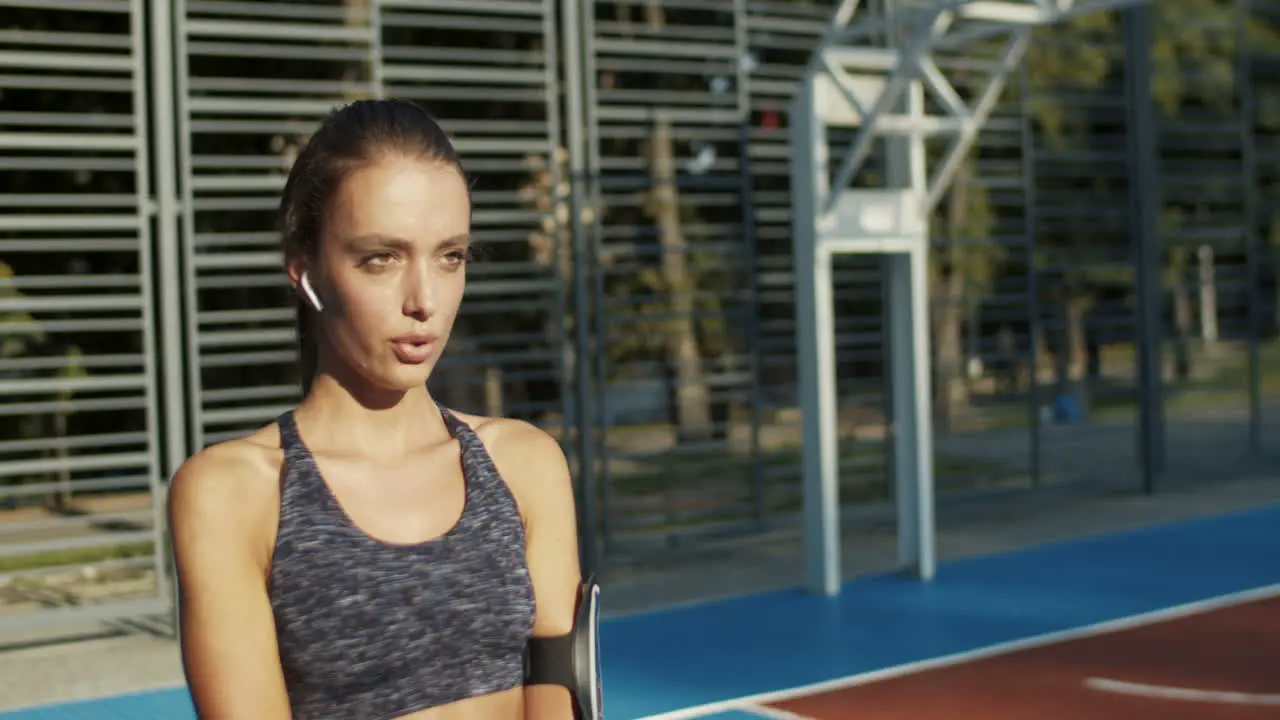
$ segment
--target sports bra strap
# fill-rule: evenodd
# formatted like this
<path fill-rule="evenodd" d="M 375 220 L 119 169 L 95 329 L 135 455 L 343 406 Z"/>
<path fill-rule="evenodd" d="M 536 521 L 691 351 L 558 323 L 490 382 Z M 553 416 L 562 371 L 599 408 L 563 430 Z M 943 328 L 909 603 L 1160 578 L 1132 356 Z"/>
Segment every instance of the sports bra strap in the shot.
<path fill-rule="evenodd" d="M 280 445 L 287 455 L 292 455 L 302 448 L 302 444 L 292 408 L 278 416 L 277 420 L 280 436 Z"/>

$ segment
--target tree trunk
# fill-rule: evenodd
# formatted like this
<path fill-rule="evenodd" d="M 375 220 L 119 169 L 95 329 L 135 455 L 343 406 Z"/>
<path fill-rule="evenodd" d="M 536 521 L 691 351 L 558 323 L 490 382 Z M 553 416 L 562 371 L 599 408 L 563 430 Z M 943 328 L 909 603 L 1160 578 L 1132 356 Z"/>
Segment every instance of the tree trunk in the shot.
<path fill-rule="evenodd" d="M 1201 338 L 1207 347 L 1216 343 L 1219 337 L 1217 295 L 1217 290 L 1215 266 L 1215 256 L 1212 246 L 1204 245 L 1199 248 L 1197 255 L 1199 272 L 1199 300 Z"/>
<path fill-rule="evenodd" d="M 940 430 L 944 432 L 949 430 L 960 411 L 969 404 L 969 388 L 964 379 L 964 348 L 962 328 L 965 311 L 965 289 L 966 279 L 961 246 L 954 240 L 963 237 L 969 218 L 970 194 L 973 171 L 971 163 L 966 160 L 957 171 L 947 201 L 944 229 L 945 236 L 953 241 L 945 252 L 946 266 L 939 269 L 938 291 L 931 293 L 941 305 L 935 308 L 935 336 L 937 364 L 935 390 L 935 417 Z"/>
<path fill-rule="evenodd" d="M 1190 373 L 1190 345 L 1193 328 L 1193 313 L 1192 298 L 1187 279 L 1188 270 L 1185 251 L 1180 248 L 1173 253 L 1171 265 L 1172 280 L 1170 289 L 1173 301 L 1174 341 L 1174 373 L 1176 378 L 1180 380 L 1186 379 Z"/>
<path fill-rule="evenodd" d="M 1089 304 L 1087 297 L 1081 296 L 1067 298 L 1067 339 L 1066 356 L 1068 360 L 1067 373 L 1068 379 L 1074 382 L 1083 380 L 1086 375 L 1088 352 L 1087 340 L 1086 317 Z"/>
<path fill-rule="evenodd" d="M 670 294 L 670 309 L 673 317 L 665 324 L 665 353 L 668 365 L 674 372 L 678 433 L 682 440 L 708 439 L 713 433 L 709 388 L 703 371 L 701 354 L 694 324 L 694 285 L 687 258 L 688 246 L 681 226 L 670 120 L 660 115 L 655 118 L 649 150 L 652 185 L 652 205 L 661 245 L 662 269 L 664 284 Z"/>
<path fill-rule="evenodd" d="M 960 288 L 963 278 L 953 272 L 941 285 L 941 291 L 934 295 L 939 298 L 939 305 L 935 307 L 938 381 L 935 386 L 935 412 L 938 428 L 941 432 L 949 432 L 958 414 L 968 402 L 968 385 L 963 381 L 962 292 Z"/>

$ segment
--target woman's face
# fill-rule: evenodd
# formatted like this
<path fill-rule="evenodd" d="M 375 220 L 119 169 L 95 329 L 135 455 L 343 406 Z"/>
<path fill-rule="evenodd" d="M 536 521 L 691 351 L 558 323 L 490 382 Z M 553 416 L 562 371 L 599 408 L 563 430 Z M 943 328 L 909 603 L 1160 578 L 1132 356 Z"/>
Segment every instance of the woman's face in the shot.
<path fill-rule="evenodd" d="M 371 389 L 405 391 L 424 385 L 451 333 L 464 292 L 470 227 L 470 202 L 465 181 L 453 166 L 437 161 L 387 155 L 348 174 L 332 197 L 314 265 L 309 270 L 312 285 L 324 306 L 316 315 L 323 341 L 320 367 L 334 374 L 352 375 Z"/>

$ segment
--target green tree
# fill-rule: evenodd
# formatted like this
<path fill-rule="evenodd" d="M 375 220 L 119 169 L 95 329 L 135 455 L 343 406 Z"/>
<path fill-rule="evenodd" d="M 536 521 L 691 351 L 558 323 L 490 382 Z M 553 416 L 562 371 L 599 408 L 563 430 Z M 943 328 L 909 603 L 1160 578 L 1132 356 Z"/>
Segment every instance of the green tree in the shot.
<path fill-rule="evenodd" d="M 1086 96 L 1119 98 L 1124 70 L 1120 14 L 1099 12 L 1081 16 L 1061 26 L 1039 29 L 1027 57 L 1031 117 L 1044 146 L 1059 153 L 1115 153 L 1115 133 L 1124 131 L 1113 110 L 1100 109 L 1104 102 L 1081 101 Z M 1236 12 L 1232 0 L 1188 0 L 1184 2 L 1154 4 L 1153 95 L 1161 122 L 1175 121 L 1190 113 L 1203 122 L 1207 116 L 1234 123 L 1237 95 Z M 1077 261 L 1098 253 L 1100 242 L 1110 235 L 1114 242 L 1128 243 L 1124 227 L 1107 226 L 1085 210 L 1106 204 L 1108 196 L 1128 192 L 1126 180 L 1083 171 L 1070 183 L 1050 185 L 1058 201 L 1077 210 L 1039 237 L 1044 256 L 1066 262 L 1050 302 L 1057 305 L 1067 324 L 1057 367 L 1060 382 L 1082 379 L 1085 367 L 1084 322 L 1099 286 L 1132 282 L 1131 273 L 1114 263 L 1091 266 Z M 1162 232 L 1171 236 L 1197 217 L 1210 215 L 1209 206 L 1231 191 L 1224 184 L 1190 201 L 1180 197 L 1162 204 Z M 1185 260 L 1195 249 L 1169 244 L 1165 277 L 1177 304 L 1190 302 Z M 1251 19 L 1244 30 L 1254 45 L 1276 43 L 1275 31 Z M 1174 312 L 1179 336 L 1188 336 L 1192 316 L 1185 306 Z"/>

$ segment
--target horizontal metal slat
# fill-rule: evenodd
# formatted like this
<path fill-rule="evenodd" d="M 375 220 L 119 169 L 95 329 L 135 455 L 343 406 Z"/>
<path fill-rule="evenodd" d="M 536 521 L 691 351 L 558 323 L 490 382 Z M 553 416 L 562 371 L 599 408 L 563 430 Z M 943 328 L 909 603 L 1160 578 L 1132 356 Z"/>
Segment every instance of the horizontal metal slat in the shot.
<path fill-rule="evenodd" d="M 503 154 L 524 156 L 530 154 L 548 151 L 551 141 L 544 137 L 497 139 L 470 137 L 461 136 L 456 138 L 454 144 L 459 153 L 465 157 L 469 155 L 499 155 Z M 514 199 L 516 191 L 512 191 L 508 196 Z M 469 168 L 473 164 L 468 162 Z"/>
<path fill-rule="evenodd" d="M 211 37 L 245 39 L 299 40 L 303 41 L 364 42 L 370 39 L 370 27 L 355 27 L 338 24 L 300 23 L 275 21 L 269 22 L 188 19 L 183 25 L 188 37 Z"/>
<path fill-rule="evenodd" d="M 228 92 L 239 93 L 256 93 L 286 95 L 326 95 L 334 97 L 345 97 L 364 92 L 368 87 L 368 83 L 343 80 L 310 80 L 294 78 L 278 78 L 215 76 L 198 76 L 188 79 L 190 90 L 194 93 Z M 313 125 L 303 125 L 314 130 Z"/>
<path fill-rule="evenodd" d="M 291 346 L 296 344 L 297 340 L 296 330 L 290 326 L 286 328 L 246 330 L 202 330 L 199 334 L 197 342 L 201 349 L 219 349 L 243 347 L 255 347 L 267 345 L 282 346 Z"/>
<path fill-rule="evenodd" d="M 87 369 L 102 368 L 143 368 L 145 358 L 141 355 L 95 355 L 91 354 L 74 358 L 63 355 L 7 358 L 0 358 L 0 372 L 22 372 L 48 370 L 60 370 L 75 366 Z"/>
<path fill-rule="evenodd" d="M 444 84 L 476 84 L 489 83 L 501 85 L 545 85 L 548 79 L 544 70 L 519 70 L 511 68 L 484 68 L 460 66 L 436 66 L 397 64 L 388 63 L 383 66 L 383 76 L 387 79 L 402 81 L 426 81 Z"/>
<path fill-rule="evenodd" d="M 429 28 L 435 30 L 451 30 L 513 34 L 520 33 L 529 35 L 542 34 L 544 28 L 541 19 L 516 19 L 512 16 L 502 16 L 434 14 L 416 14 L 389 12 L 383 15 L 383 24 L 401 28 Z"/>
<path fill-rule="evenodd" d="M 29 252 L 54 253 L 136 252 L 139 247 L 138 241 L 129 239 L 63 238 L 51 238 L 38 240 L 8 240 L 0 239 L 0 255 L 7 253 Z"/>
<path fill-rule="evenodd" d="M 133 194 L 73 193 L 44 194 L 18 193 L 10 194 L 0 193 L 0 207 L 21 207 L 32 208 L 55 207 L 73 207 L 77 209 L 90 208 L 137 208 L 138 196 Z"/>
<path fill-rule="evenodd" d="M 683 57 L 718 58 L 737 63 L 738 59 L 737 48 L 732 45 L 723 46 L 705 45 L 690 42 L 670 43 L 655 41 L 597 38 L 594 43 L 598 54 L 614 53 L 626 57 L 677 58 Z"/>
<path fill-rule="evenodd" d="M 206 41 L 192 41 L 188 47 L 188 55 L 192 57 L 226 57 L 235 58 L 307 60 L 318 62 L 346 63 L 356 65 L 367 60 L 370 51 L 365 47 L 345 47 L 338 45 L 318 45 L 314 46 L 255 43 L 241 43 Z"/>
<path fill-rule="evenodd" d="M 112 92 L 115 93 L 132 94 L 136 89 L 132 79 L 124 78 L 93 78 L 81 76 L 73 76 L 40 74 L 24 75 L 6 74 L 0 76 L 0 86 L 12 89 L 28 89 L 50 91 Z"/>
<path fill-rule="evenodd" d="M 344 21 L 349 11 L 344 5 L 320 5 L 304 1 L 275 0 L 271 2 L 223 0 L 187 0 L 185 6 L 188 18 L 213 17 L 252 17 L 272 19 L 299 19 L 328 21 L 339 23 Z"/>
<path fill-rule="evenodd" d="M 281 240 L 277 233 L 269 231 L 262 232 L 220 233 L 197 233 L 194 239 L 194 245 L 198 248 L 206 248 L 240 246 L 248 245 L 253 246 L 263 245 L 278 246 Z"/>
<path fill-rule="evenodd" d="M 204 134 L 248 134 L 271 135 L 295 135 L 304 136 L 315 130 L 315 123 L 289 120 L 243 120 L 197 119 L 188 123 L 193 136 Z"/>
<path fill-rule="evenodd" d="M 199 277 L 197 282 L 199 290 L 263 288 L 282 288 L 287 287 L 282 273 L 255 273 L 246 275 L 206 276 Z"/>
<path fill-rule="evenodd" d="M 193 212 L 274 212 L 279 205 L 279 197 L 273 193 L 260 197 L 197 196 L 191 204 Z"/>
<path fill-rule="evenodd" d="M 801 36 L 810 40 L 815 46 L 821 35 L 830 25 L 829 18 L 797 18 L 783 17 L 778 14 L 749 14 L 745 15 L 745 22 L 749 32 L 756 32 L 772 34 L 789 34 Z"/>
<path fill-rule="evenodd" d="M 246 367 L 257 366 L 294 364 L 298 360 L 295 342 L 291 347 L 287 349 L 264 351 L 246 351 L 242 350 L 230 353 L 220 354 L 202 353 L 200 359 L 200 367 L 205 368 Z"/>
<path fill-rule="evenodd" d="M 415 45 L 400 45 L 387 40 L 382 44 L 382 59 L 385 64 L 480 65 L 491 66 L 496 65 L 534 67 L 546 67 L 550 62 L 545 53 L 533 50 L 500 50 L 489 48 L 466 48 L 458 47 L 434 48 Z"/>
<path fill-rule="evenodd" d="M 63 458 L 45 458 L 26 460 L 10 460 L 0 461 L 0 477 L 14 477 L 64 471 L 71 472 L 145 468 L 149 467 L 152 460 L 151 454 L 144 452 L 92 455 L 73 455 Z"/>
<path fill-rule="evenodd" d="M 278 400 L 284 402 L 295 401 L 299 394 L 299 388 L 295 385 L 275 385 L 212 389 L 205 389 L 201 394 L 206 406 L 224 403 L 240 403 L 251 400 Z"/>
<path fill-rule="evenodd" d="M 99 157 L 95 158 L 85 157 L 10 157 L 0 156 L 0 170 L 6 170 L 26 172 L 41 172 L 64 171 L 78 172 L 91 171 L 109 173 L 132 174 L 136 172 L 137 166 L 132 158 L 111 159 Z"/>
<path fill-rule="evenodd" d="M 280 115 L 284 116 L 303 115 L 318 120 L 327 115 L 335 108 L 344 103 L 344 99 L 336 97 L 330 100 L 288 100 L 246 97 L 193 97 L 186 102 L 189 112 L 216 115 L 225 115 L 245 117 Z"/>
<path fill-rule="evenodd" d="M 107 150 L 136 151 L 139 145 L 137 137 L 133 135 L 52 133 L 0 133 L 0 149 L 37 150 Z"/>
<path fill-rule="evenodd" d="M 748 34 L 748 46 L 753 48 L 794 51 L 800 54 L 811 53 L 815 45 L 815 40 L 803 35 L 787 35 L 763 33 L 752 30 Z"/>
<path fill-rule="evenodd" d="M 97 392 L 115 390 L 138 390 L 147 387 L 146 377 L 141 375 L 104 375 L 84 377 L 6 380 L 0 380 L 0 397 L 11 398 L 20 395 L 71 392 Z"/>
<path fill-rule="evenodd" d="M 206 270 L 282 268 L 282 259 L 279 252 L 267 253 L 238 252 L 240 253 L 220 253 L 214 254 L 200 253 L 195 256 L 194 264 L 197 270 Z"/>
<path fill-rule="evenodd" d="M 78 296 L 36 297 L 28 296 L 5 298 L 0 298 L 0 312 L 32 312 L 36 313 L 61 311 L 66 312 L 83 312 L 89 309 L 96 312 L 119 310 L 140 310 L 143 305 L 141 296 L 119 295 L 102 295 L 100 296 Z"/>
<path fill-rule="evenodd" d="M 66 401 L 33 402 L 23 403 L 0 403 L 0 416 L 17 416 L 37 414 L 44 414 L 115 411 L 144 409 L 147 401 L 142 397 L 135 398 L 103 399 L 74 399 Z"/>
<path fill-rule="evenodd" d="M 113 475 L 113 477 L 95 479 L 73 478 L 72 487 L 73 492 L 113 491 L 121 489 L 138 489 L 145 488 L 151 484 L 150 475 Z M 24 483 L 19 486 L 5 486 L 5 493 L 24 496 L 41 495 L 51 492 L 60 492 L 67 488 L 67 483 L 56 481 L 49 483 Z"/>
<path fill-rule="evenodd" d="M 57 320 L 0 322 L 0 333 L 14 333 L 39 332 L 45 334 L 125 332 L 140 332 L 144 326 L 140 317 L 134 318 L 97 320 L 73 319 L 69 320 Z"/>
<path fill-rule="evenodd" d="M 0 43 L 34 46 L 48 46 L 111 49 L 129 51 L 133 46 L 132 35 L 82 32 L 50 32 L 21 28 L 0 30 Z"/>
<path fill-rule="evenodd" d="M 95 53 L 61 53 L 0 50 L 0 67 L 9 68 L 47 70 L 75 70 L 86 73 L 134 72 L 137 63 L 133 57 Z"/>
<path fill-rule="evenodd" d="M 138 231 L 141 221 L 137 214 L 125 215 L 116 215 L 86 214 L 84 215 L 0 215 L 0 231 L 65 230 L 87 231 L 91 232 L 110 229 Z"/>
<path fill-rule="evenodd" d="M 199 416 L 202 424 L 206 427 L 212 426 L 245 425 L 253 423 L 261 424 L 273 421 L 283 413 L 291 409 L 295 403 L 291 402 L 264 406 L 242 407 L 226 409 L 207 409 L 201 412 Z"/>
<path fill-rule="evenodd" d="M 0 441 L 0 454 L 18 452 L 38 452 L 50 450 L 66 450 L 82 448 L 99 448 L 145 444 L 149 439 L 147 432 L 115 432 L 78 435 L 65 435 Z"/>
<path fill-rule="evenodd" d="M 191 180 L 191 187 L 194 192 L 230 191 L 259 191 L 277 193 L 283 189 L 287 178 L 284 174 L 266 175 L 238 175 L 193 176 Z"/>
<path fill-rule="evenodd" d="M 236 155 L 197 155 L 192 156 L 191 163 L 192 169 L 201 171 L 218 170 L 262 170 L 272 174 L 279 174 L 287 170 L 287 161 L 279 155 L 260 155 L 256 156 Z M 216 177 L 218 174 L 207 174 L 203 172 L 195 172 L 194 177 Z"/>
<path fill-rule="evenodd" d="M 99 129 L 111 128 L 120 129 L 135 129 L 138 120 L 134 115 L 100 112 L 0 112 L 0 125 L 29 125 L 45 127 L 73 127 L 77 128 L 92 127 Z"/>
<path fill-rule="evenodd" d="M 428 101 L 436 101 L 452 103 L 468 100 L 496 102 L 536 104 L 545 102 L 547 92 L 542 88 L 528 88 L 524 86 L 504 87 L 470 87 L 423 85 L 400 83 L 388 83 L 388 92 L 411 100 Z"/>
<path fill-rule="evenodd" d="M 239 323 L 292 323 L 296 317 L 294 307 L 253 307 L 244 309 L 228 310 L 205 310 L 197 312 L 197 322 L 201 328 L 216 325 L 227 325 Z"/>
<path fill-rule="evenodd" d="M 509 15 L 522 15 L 539 16 L 551 12 L 547 2 L 543 0 L 485 0 L 481 4 L 472 0 L 381 0 L 381 7 L 385 9 L 430 10 L 428 11 L 448 10 L 472 13 L 487 13 Z"/>
<path fill-rule="evenodd" d="M 660 114 L 674 123 L 687 123 L 691 125 L 710 125 L 714 124 L 739 126 L 743 119 L 736 109 L 715 110 L 710 109 L 660 107 L 637 105 L 633 106 L 602 106 L 595 108 L 598 120 L 651 124 L 656 114 Z"/>
<path fill-rule="evenodd" d="M 697 90 L 602 90 L 597 93 L 597 103 L 601 106 L 623 106 L 642 105 L 646 107 L 657 106 L 693 106 L 708 108 L 737 107 L 737 98 L 736 93 L 727 92 L 721 93 Z"/>
<path fill-rule="evenodd" d="M 95 287 L 140 288 L 141 281 L 138 275 L 123 273 L 88 275 L 81 274 L 35 275 L 21 276 L 9 279 L 8 283 L 13 287 L 20 289 L 58 289 Z"/>
<path fill-rule="evenodd" d="M 0 0 L 0 7 L 14 7 L 44 10 L 54 10 L 100 12 L 131 13 L 131 0 Z"/>

